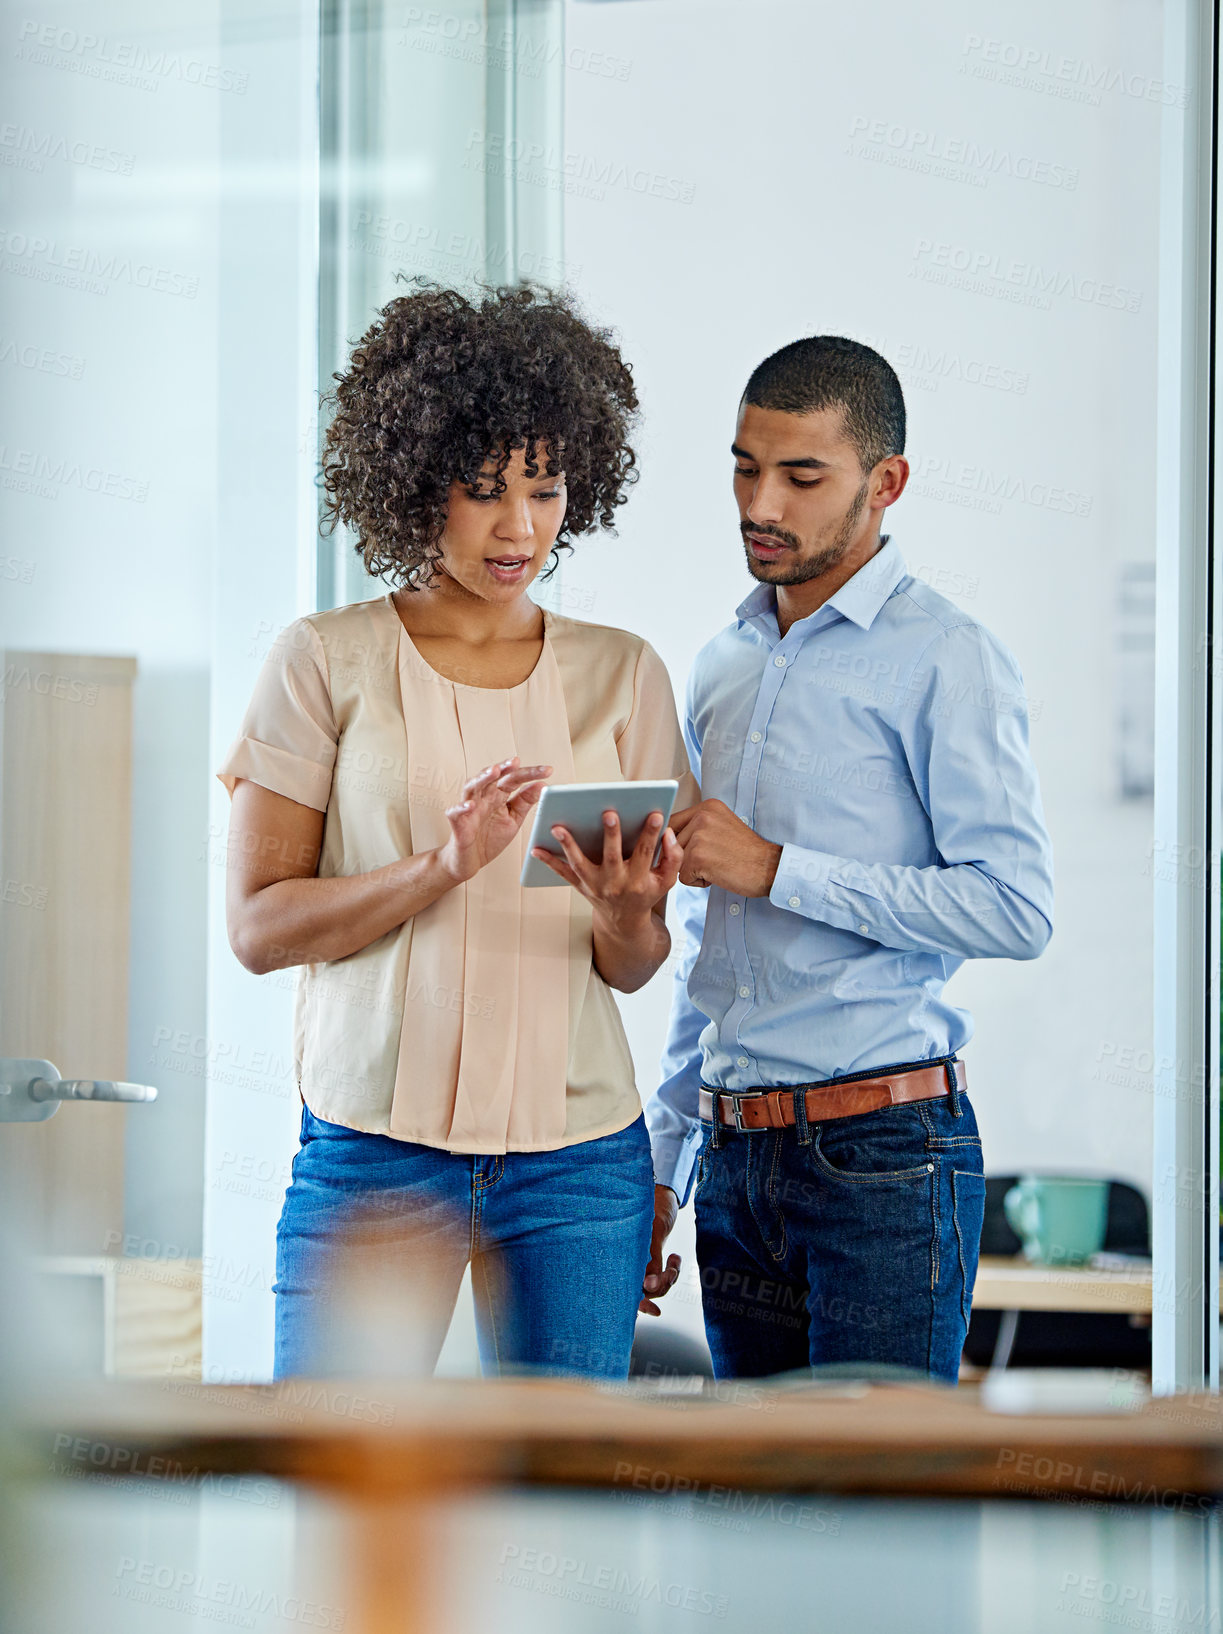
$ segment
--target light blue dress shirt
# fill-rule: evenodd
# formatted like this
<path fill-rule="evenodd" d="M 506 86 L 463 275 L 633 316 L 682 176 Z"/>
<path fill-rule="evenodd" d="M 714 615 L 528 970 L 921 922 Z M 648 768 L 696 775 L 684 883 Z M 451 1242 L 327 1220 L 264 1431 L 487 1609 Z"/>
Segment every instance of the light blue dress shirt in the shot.
<path fill-rule="evenodd" d="M 676 905 L 683 934 L 660 1084 L 646 1104 L 657 1178 L 686 1200 L 701 1139 L 696 1102 L 700 1082 L 729 1089 L 796 1084 L 959 1052 L 972 1035 L 971 1016 L 945 999 L 944 985 L 966 957 L 1034 958 L 1051 936 L 1052 855 L 1028 744 L 1028 711 L 1021 674 L 1011 654 L 982 625 L 907 571 L 895 543 L 886 538 L 878 552 L 821 607 L 780 636 L 774 587 L 759 583 L 739 606 L 737 620 L 699 651 L 689 681 L 683 731 L 703 799 L 720 799 L 763 838 L 783 846 L 776 877 L 767 899 L 677 885 Z"/>

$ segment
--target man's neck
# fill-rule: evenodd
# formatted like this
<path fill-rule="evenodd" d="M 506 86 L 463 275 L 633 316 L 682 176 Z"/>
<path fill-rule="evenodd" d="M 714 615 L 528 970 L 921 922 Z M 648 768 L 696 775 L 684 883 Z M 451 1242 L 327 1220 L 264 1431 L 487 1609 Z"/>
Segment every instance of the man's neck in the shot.
<path fill-rule="evenodd" d="M 824 574 L 798 584 L 777 586 L 777 621 L 782 637 L 794 623 L 811 615 L 867 564 L 889 540 L 876 532 L 851 548 L 841 560 Z"/>

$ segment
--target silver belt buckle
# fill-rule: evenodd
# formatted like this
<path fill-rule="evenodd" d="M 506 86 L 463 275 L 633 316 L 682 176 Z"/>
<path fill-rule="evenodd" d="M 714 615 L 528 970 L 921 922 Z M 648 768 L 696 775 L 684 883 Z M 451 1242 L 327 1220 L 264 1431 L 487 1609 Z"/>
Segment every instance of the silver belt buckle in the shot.
<path fill-rule="evenodd" d="M 742 1110 L 741 1103 L 753 1092 L 722 1092 L 729 1095 L 732 1103 L 732 1109 L 734 1120 L 733 1127 L 738 1132 L 751 1132 L 750 1128 L 742 1120 Z"/>
<path fill-rule="evenodd" d="M 750 1133 L 754 1130 L 742 1122 L 741 1102 L 761 1092 L 758 1091 L 732 1091 L 703 1084 L 700 1086 L 710 1094 L 715 1124 L 722 1122 L 720 1109 L 728 1100 L 731 1104 L 733 1123 L 728 1126 L 739 1132 Z"/>

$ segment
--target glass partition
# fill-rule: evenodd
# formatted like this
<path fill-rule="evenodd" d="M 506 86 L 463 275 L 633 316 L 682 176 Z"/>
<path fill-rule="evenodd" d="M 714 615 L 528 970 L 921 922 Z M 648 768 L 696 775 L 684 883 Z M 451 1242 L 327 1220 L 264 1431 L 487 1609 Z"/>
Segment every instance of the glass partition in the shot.
<path fill-rule="evenodd" d="M 319 378 L 323 392 L 374 315 L 410 279 L 420 275 L 444 284 L 513 283 L 525 278 L 556 285 L 562 278 L 563 191 L 539 182 L 542 168 L 561 143 L 563 7 L 560 0 L 461 0 L 442 9 L 404 5 L 398 0 L 323 0 L 320 37 Z M 319 539 L 318 605 L 325 607 L 376 593 L 343 527 Z"/>
<path fill-rule="evenodd" d="M 594 1616 L 707 1612 L 728 1628 L 789 1627 L 817 1579 L 844 1627 L 1049 1627 L 1172 1605 L 1195 1627 L 1219 1622 L 1219 1527 L 1180 1459 L 1201 1426 L 1182 1402 L 1085 1431 L 1111 1483 L 1103 1499 L 1055 1473 L 1040 1491 L 1077 1507 L 1026 1505 L 1018 1438 L 976 1409 L 1009 1361 L 1107 1364 L 1124 1402 L 1218 1383 L 1220 721 L 1216 549 L 1216 14 L 1204 0 L 965 0 L 839 8 L 792 0 L 33 0 L 0 19 L 0 516 L 0 1416 L 0 1568 L 23 1628 L 170 1629 L 224 1617 L 254 1628 L 407 1626 L 397 1589 L 447 1559 L 449 1628 L 590 1626 Z M 581 539 L 539 601 L 650 641 L 681 699 L 696 656 L 749 592 L 728 448 L 746 376 L 770 351 L 801 334 L 845 333 L 893 362 L 908 400 L 911 482 L 890 528 L 916 582 L 995 632 L 1019 658 L 1024 696 L 960 689 L 946 709 L 1026 708 L 1056 861 L 1055 938 L 1039 960 L 974 960 L 948 988 L 977 1026 L 964 1055 L 984 1138 L 993 1236 L 978 1277 L 963 1390 L 930 1406 L 998 1461 L 987 1494 L 953 1495 L 944 1452 L 930 1473 L 925 1395 L 915 1392 L 891 1494 L 828 1493 L 796 1506 L 750 1483 L 841 1480 L 830 1462 L 760 1468 L 761 1386 L 711 1388 L 691 1208 L 670 1241 L 684 1265 L 658 1320 L 641 1318 L 636 1383 L 586 1395 L 566 1381 L 531 1422 L 516 1381 L 476 1386 L 481 1408 L 462 1424 L 463 1385 L 270 1392 L 276 1231 L 300 1131 L 291 968 L 257 976 L 234 957 L 226 919 L 229 799 L 215 778 L 279 631 L 306 614 L 379 594 L 344 534 L 319 531 L 320 396 L 381 307 L 416 274 L 442 283 L 563 283 L 621 342 L 642 398 L 638 483 L 613 535 Z M 376 1512 L 360 1482 L 375 1451 L 391 1466 L 445 1397 L 462 1473 L 522 1476 L 573 1403 L 597 1402 L 614 1453 L 624 1414 L 653 1414 L 630 1462 L 609 1460 L 604 1497 L 408 1493 L 408 1509 Z M 1108 1233 L 1092 1265 L 1031 1264 L 1004 1230 L 1006 1181 L 1026 1174 L 1107 1180 Z M 655 1087 L 681 936 L 656 980 L 619 1000 L 642 1094 Z M 321 1483 L 352 1453 L 357 1510 L 306 1497 L 290 1478 L 311 1435 Z M 1176 1426 L 1150 1510 L 1115 1503 L 1169 1424 Z M 851 1416 L 880 1397 L 856 1382 L 786 1412 Z M 37 1448 L 7 1417 L 36 1388 L 51 1402 Z M 1110 1322 L 1051 1351 L 1042 1291 L 1062 1317 Z M 736 1476 L 718 1480 L 718 1415 L 735 1412 Z M 477 1372 L 467 1307 L 461 1309 L 450 1372 Z M 598 1456 L 579 1404 L 568 1480 Z M 144 1419 L 89 1417 L 109 1391 Z M 710 1428 L 693 1463 L 691 1394 Z M 861 703 L 879 678 L 845 674 Z"/>

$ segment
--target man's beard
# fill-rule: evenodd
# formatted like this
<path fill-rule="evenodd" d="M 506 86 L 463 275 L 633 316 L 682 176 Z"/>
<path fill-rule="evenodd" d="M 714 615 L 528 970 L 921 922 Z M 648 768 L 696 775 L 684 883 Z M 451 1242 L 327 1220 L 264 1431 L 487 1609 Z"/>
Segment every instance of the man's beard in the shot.
<path fill-rule="evenodd" d="M 801 557 L 792 564 L 784 565 L 784 558 L 772 563 L 759 562 L 753 556 L 746 536 L 749 532 L 772 538 L 793 549 L 801 549 L 801 541 L 794 535 L 783 530 L 754 527 L 749 521 L 741 524 L 749 570 L 756 578 L 775 585 L 796 585 L 819 577 L 833 569 L 841 562 L 852 543 L 866 505 L 869 479 L 865 479 L 850 504 L 831 542 L 813 556 Z"/>

